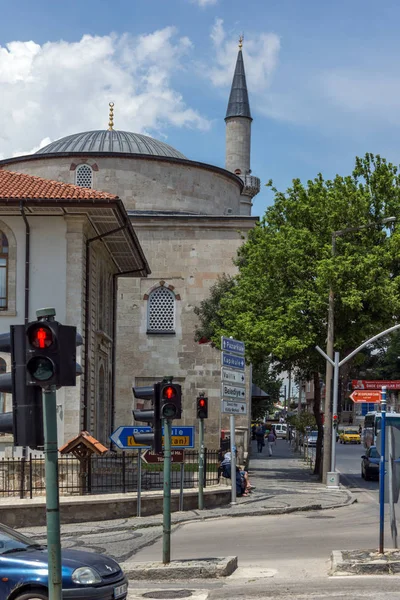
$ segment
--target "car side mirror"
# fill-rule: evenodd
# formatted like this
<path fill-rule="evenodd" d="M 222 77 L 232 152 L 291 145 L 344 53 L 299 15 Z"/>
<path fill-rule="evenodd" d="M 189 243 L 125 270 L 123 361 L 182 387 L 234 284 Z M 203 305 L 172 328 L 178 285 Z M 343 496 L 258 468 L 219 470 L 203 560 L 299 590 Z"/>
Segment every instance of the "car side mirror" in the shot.
<path fill-rule="evenodd" d="M 366 455 L 362 455 L 361 458 L 363 459 L 367 458 Z"/>

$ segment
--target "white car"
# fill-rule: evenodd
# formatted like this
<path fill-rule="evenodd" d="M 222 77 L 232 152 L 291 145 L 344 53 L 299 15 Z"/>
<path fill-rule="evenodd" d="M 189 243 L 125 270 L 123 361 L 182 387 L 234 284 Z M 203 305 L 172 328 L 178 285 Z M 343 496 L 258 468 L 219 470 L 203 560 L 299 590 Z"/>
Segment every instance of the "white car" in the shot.
<path fill-rule="evenodd" d="M 274 427 L 275 433 L 277 438 L 286 438 L 287 432 L 287 424 L 283 423 L 277 423 L 279 424 L 275 424 Z"/>

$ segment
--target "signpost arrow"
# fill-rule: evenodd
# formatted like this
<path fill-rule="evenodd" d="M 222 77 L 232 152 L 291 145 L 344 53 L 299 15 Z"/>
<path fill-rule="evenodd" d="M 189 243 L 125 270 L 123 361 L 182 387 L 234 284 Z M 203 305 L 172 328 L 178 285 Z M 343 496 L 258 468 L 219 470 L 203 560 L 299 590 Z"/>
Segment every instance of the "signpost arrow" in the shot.
<path fill-rule="evenodd" d="M 243 387 L 239 387 L 225 383 L 223 383 L 222 386 L 222 394 L 223 398 L 233 398 L 235 399 L 244 401 L 245 399 L 245 388 Z"/>
<path fill-rule="evenodd" d="M 228 382 L 233 384 L 245 386 L 246 380 L 245 374 L 242 372 L 238 372 L 230 369 L 222 368 L 221 374 L 221 378 L 223 383 L 228 383 Z"/>
<path fill-rule="evenodd" d="M 150 450 L 146 450 L 141 456 L 143 461 L 148 464 L 158 464 L 164 462 L 164 455 L 161 453 L 156 453 Z M 184 463 L 184 450 L 171 450 L 171 463 Z"/>
<path fill-rule="evenodd" d="M 350 396 L 354 403 L 360 403 L 364 402 L 371 403 L 376 403 L 381 401 L 381 392 L 378 390 L 354 390 Z"/>

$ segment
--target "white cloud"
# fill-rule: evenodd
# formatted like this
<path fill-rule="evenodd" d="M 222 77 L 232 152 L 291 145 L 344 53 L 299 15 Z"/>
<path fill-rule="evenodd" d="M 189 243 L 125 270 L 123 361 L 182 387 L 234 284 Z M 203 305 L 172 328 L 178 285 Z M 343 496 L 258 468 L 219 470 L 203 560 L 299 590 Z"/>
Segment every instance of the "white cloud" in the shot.
<path fill-rule="evenodd" d="M 178 37 L 173 26 L 134 38 L 128 35 L 111 35 L 102 37 L 86 35 L 78 42 L 50 42 L 40 45 L 32 41 L 14 41 L 0 48 L 0 82 L 2 93 L 2 109 L 0 115 L 0 156 L 9 156 L 23 154 L 40 147 L 50 141 L 72 133 L 94 129 L 106 129 L 108 121 L 108 102 L 114 101 L 115 128 L 132 131 L 165 135 L 163 129 L 169 126 L 198 128 L 204 130 L 209 128 L 209 122 L 193 108 L 187 106 L 181 94 L 173 87 L 172 78 L 177 71 L 185 71 L 192 45 L 187 37 Z"/>
<path fill-rule="evenodd" d="M 216 4 L 218 0 L 189 0 L 193 3 L 195 3 L 199 5 L 200 7 L 204 7 L 214 5 Z"/>
<path fill-rule="evenodd" d="M 252 93 L 260 95 L 269 87 L 272 76 L 277 66 L 280 48 L 280 39 L 277 34 L 264 32 L 259 34 L 250 35 L 244 39 L 243 47 L 247 84 Z M 222 19 L 216 19 L 210 35 L 212 40 L 215 52 L 214 62 L 209 71 L 209 76 L 213 84 L 218 87 L 225 87 L 231 85 L 238 48 L 238 37 L 227 36 Z"/>

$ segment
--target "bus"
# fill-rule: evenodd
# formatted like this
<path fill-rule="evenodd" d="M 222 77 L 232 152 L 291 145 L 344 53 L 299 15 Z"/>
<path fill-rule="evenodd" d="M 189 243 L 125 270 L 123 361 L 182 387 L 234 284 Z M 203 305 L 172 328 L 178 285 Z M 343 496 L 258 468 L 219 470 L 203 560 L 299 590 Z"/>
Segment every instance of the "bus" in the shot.
<path fill-rule="evenodd" d="M 381 412 L 372 411 L 365 414 L 364 427 L 362 433 L 362 439 L 365 449 L 376 445 L 376 438 L 381 429 Z M 386 412 L 386 426 L 390 425 L 400 429 L 400 413 L 390 412 Z"/>

